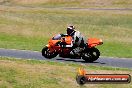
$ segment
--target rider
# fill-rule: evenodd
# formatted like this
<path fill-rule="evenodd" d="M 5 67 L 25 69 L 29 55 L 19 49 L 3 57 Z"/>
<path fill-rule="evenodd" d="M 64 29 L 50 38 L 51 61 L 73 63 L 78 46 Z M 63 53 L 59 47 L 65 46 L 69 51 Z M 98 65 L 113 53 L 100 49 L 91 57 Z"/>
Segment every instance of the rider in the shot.
<path fill-rule="evenodd" d="M 75 53 L 73 54 L 79 53 L 82 49 L 83 51 L 83 49 L 85 45 L 85 40 L 81 33 L 78 31 L 74 29 L 76 28 L 72 25 L 71 25 L 67 27 L 67 33 L 70 37 L 71 35 L 73 39 L 73 52 L 72 50 L 71 54 Z"/>

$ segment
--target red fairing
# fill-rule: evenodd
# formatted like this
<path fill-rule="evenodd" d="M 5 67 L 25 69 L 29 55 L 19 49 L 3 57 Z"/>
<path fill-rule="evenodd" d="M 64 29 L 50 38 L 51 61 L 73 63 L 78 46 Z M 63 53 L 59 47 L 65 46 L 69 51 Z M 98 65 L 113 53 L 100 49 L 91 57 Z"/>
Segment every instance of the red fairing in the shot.
<path fill-rule="evenodd" d="M 88 42 L 88 47 L 91 48 L 96 46 L 99 45 L 103 44 L 102 39 L 94 38 L 89 38 L 87 42 Z"/>
<path fill-rule="evenodd" d="M 56 50 L 58 52 L 60 52 L 62 50 L 62 47 L 60 46 L 56 46 L 56 43 L 60 41 L 63 42 L 64 42 L 68 45 L 70 45 L 72 40 L 72 37 L 71 36 L 68 36 L 64 37 L 60 38 L 62 39 L 56 40 L 50 39 L 48 45 L 47 45 L 50 51 L 50 52 L 54 52 Z M 71 52 L 69 50 L 69 48 L 67 48 L 63 49 L 67 54 L 67 52 Z"/>

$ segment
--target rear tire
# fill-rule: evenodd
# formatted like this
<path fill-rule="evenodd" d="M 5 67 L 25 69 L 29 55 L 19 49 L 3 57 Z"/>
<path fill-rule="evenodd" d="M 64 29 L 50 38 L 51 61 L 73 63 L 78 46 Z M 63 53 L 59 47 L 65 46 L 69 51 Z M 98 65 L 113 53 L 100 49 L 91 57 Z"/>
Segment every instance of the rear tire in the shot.
<path fill-rule="evenodd" d="M 96 48 L 92 48 L 88 50 L 87 50 L 83 57 L 81 58 L 87 62 L 92 62 L 96 61 L 99 57 L 100 55 L 100 51 Z"/>
<path fill-rule="evenodd" d="M 51 53 L 47 46 L 45 46 L 42 50 L 42 56 L 43 56 L 48 59 L 50 59 L 55 57 L 59 54 L 58 53 L 54 52 Z"/>

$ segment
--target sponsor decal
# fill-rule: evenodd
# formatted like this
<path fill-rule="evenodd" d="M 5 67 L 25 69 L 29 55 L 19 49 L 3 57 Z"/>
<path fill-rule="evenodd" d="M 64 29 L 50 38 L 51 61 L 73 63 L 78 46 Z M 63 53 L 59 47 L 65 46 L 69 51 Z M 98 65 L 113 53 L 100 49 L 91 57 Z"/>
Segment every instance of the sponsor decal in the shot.
<path fill-rule="evenodd" d="M 89 83 L 95 84 L 108 83 L 106 84 L 111 83 L 112 83 L 115 84 L 113 83 L 117 84 L 117 83 L 121 84 L 130 83 L 131 81 L 131 76 L 128 74 L 86 74 L 86 72 L 83 68 L 79 68 L 78 73 L 76 77 L 76 80 L 78 84 L 82 85 L 86 83 L 91 84 Z"/>

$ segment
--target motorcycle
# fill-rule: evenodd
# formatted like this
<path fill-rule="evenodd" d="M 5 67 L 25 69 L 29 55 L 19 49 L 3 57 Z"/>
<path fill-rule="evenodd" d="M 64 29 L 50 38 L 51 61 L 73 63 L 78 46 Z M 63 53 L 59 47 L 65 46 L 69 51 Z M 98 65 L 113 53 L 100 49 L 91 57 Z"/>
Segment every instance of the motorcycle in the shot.
<path fill-rule="evenodd" d="M 95 47 L 98 45 L 102 45 L 103 43 L 102 39 L 94 38 L 89 38 L 87 41 L 83 50 L 80 51 L 82 52 L 75 53 L 71 55 L 70 53 L 73 49 L 74 51 L 73 44 L 73 39 L 72 37 L 67 35 L 63 36 L 60 34 L 59 34 L 55 36 L 50 39 L 48 43 L 42 50 L 42 56 L 43 56 L 48 59 L 51 59 L 55 57 L 59 54 L 60 57 L 67 58 L 71 58 L 82 59 L 86 61 L 84 62 L 91 62 L 95 61 L 99 58 L 100 54 L 100 51 Z"/>

